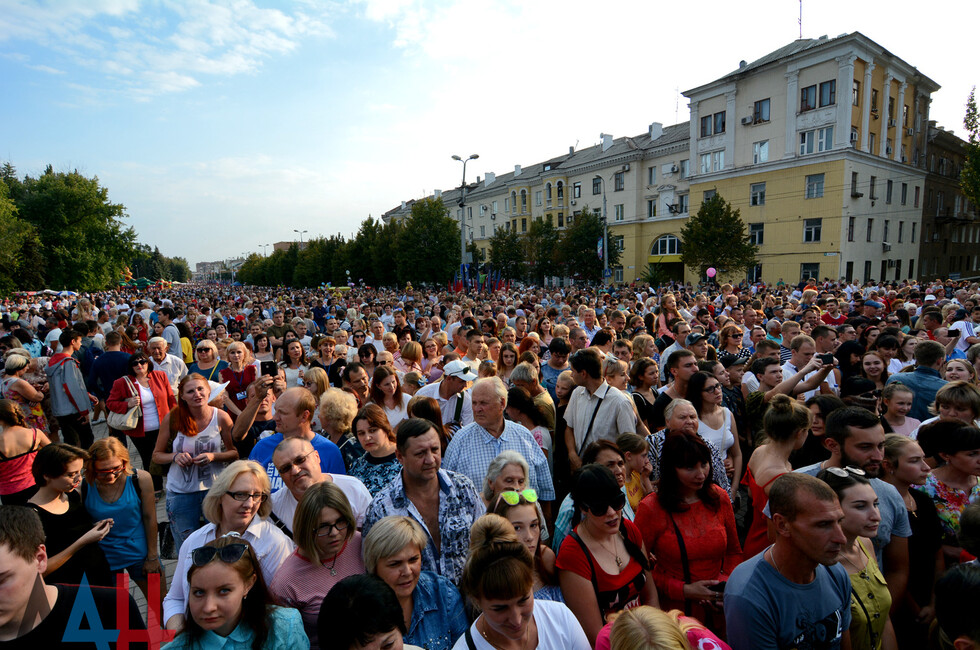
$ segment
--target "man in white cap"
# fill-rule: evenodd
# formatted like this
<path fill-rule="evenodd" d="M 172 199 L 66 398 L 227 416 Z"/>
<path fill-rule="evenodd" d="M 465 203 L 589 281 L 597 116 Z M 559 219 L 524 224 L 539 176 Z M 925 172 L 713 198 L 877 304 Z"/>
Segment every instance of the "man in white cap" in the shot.
<path fill-rule="evenodd" d="M 417 391 L 416 396 L 432 397 L 438 401 L 441 410 L 443 423 L 451 427 L 453 432 L 473 422 L 472 398 L 466 384 L 477 379 L 478 375 L 474 373 L 464 361 L 456 359 L 446 363 L 442 377 L 439 382 L 426 385 Z"/>

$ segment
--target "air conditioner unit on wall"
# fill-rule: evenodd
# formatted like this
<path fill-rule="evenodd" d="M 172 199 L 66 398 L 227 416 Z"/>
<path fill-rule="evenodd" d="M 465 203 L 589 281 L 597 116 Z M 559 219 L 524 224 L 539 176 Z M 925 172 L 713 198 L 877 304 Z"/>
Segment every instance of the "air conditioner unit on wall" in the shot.
<path fill-rule="evenodd" d="M 882 248 L 883 252 L 889 252 L 892 250 L 892 246 L 890 243 L 884 242 L 882 244 Z"/>
<path fill-rule="evenodd" d="M 897 121 L 894 119 L 889 119 L 888 124 L 889 127 L 894 127 L 897 125 Z"/>
<path fill-rule="evenodd" d="M 859 136 L 857 132 L 851 132 L 850 135 L 850 142 L 853 143 L 857 143 L 859 139 Z"/>
<path fill-rule="evenodd" d="M 743 117 L 741 120 L 741 124 L 744 125 L 749 125 L 753 124 L 753 117 L 749 116 L 750 117 Z"/>
<path fill-rule="evenodd" d="M 573 199 L 570 201 L 570 205 L 573 206 L 577 205 L 577 201 Z"/>
<path fill-rule="evenodd" d="M 670 169 L 671 173 L 676 173 L 680 170 L 679 169 L 678 165 L 674 164 L 675 165 L 672 165 Z"/>
<path fill-rule="evenodd" d="M 627 163 L 622 166 L 622 171 L 624 171 L 628 172 L 630 169 L 630 165 Z"/>

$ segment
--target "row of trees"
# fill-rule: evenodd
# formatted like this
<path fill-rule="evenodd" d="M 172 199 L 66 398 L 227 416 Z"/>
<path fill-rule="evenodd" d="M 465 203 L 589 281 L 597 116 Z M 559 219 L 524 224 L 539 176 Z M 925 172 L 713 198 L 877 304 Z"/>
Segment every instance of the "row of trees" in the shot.
<path fill-rule="evenodd" d="M 370 218 L 363 222 L 355 237 L 349 240 L 342 237 L 314 238 L 301 249 L 295 244 L 287 250 L 279 250 L 266 257 L 253 254 L 243 264 L 236 277 L 243 284 L 298 286 L 316 286 L 326 282 L 339 286 L 352 282 L 376 286 L 388 286 L 410 282 L 444 284 L 453 279 L 461 260 L 459 225 L 449 214 L 441 199 L 426 198 L 413 203 L 411 216 L 402 223 L 386 223 Z M 489 255 L 481 257 L 477 248 L 471 244 L 469 250 L 477 264 L 486 269 L 486 262 L 505 279 L 541 283 L 546 276 L 568 276 L 587 281 L 600 281 L 603 265 L 597 246 L 603 227 L 597 215 L 584 211 L 568 229 L 560 231 L 549 221 L 533 220 L 526 234 L 499 227 L 490 240 Z M 608 252 L 610 267 L 618 264 L 619 250 L 612 246 Z"/>
<path fill-rule="evenodd" d="M 97 178 L 87 178 L 77 172 L 55 172 L 50 165 L 36 178 L 29 175 L 19 178 L 14 167 L 8 162 L 0 168 L 0 296 L 16 290 L 40 289 L 44 287 L 95 290 L 116 286 L 126 266 L 138 266 L 141 273 L 154 280 L 161 278 L 186 281 L 191 273 L 185 259 L 163 257 L 159 251 L 137 243 L 134 228 L 124 225 L 125 209 L 123 205 L 110 202 L 107 189 L 101 186 Z"/>

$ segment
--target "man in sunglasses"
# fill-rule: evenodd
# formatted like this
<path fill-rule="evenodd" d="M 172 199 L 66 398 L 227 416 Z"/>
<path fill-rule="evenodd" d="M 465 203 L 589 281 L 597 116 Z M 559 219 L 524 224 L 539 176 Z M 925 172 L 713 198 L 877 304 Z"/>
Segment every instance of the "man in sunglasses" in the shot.
<path fill-rule="evenodd" d="M 31 509 L 19 506 L 0 506 L 0 565 L 3 575 L 0 585 L 0 646 L 46 648 L 77 646 L 71 641 L 82 641 L 74 634 L 92 639 L 97 630 L 145 630 L 136 600 L 128 593 L 128 622 L 117 624 L 117 603 L 120 593 L 114 588 L 46 585 L 43 577 L 50 560 L 46 549 L 44 532 L 39 516 Z M 80 595 L 79 605 L 84 606 L 87 629 L 83 632 L 77 622 L 73 631 L 68 626 Z M 92 620 L 93 614 L 97 614 L 99 620 Z"/>
<path fill-rule="evenodd" d="M 272 520 L 286 535 L 292 538 L 292 527 L 296 508 L 299 501 L 310 487 L 322 482 L 333 482 L 344 492 L 350 503 L 358 528 L 362 528 L 367 510 L 372 500 L 371 494 L 359 479 L 347 475 L 326 473 L 321 470 L 319 454 L 310 442 L 300 438 L 288 438 L 280 442 L 273 454 L 272 461 L 277 470 L 285 488 L 277 491 L 271 496 L 272 512 Z"/>
<path fill-rule="evenodd" d="M 879 566 L 883 569 L 887 584 L 894 600 L 899 601 L 904 597 L 909 571 L 908 539 L 912 533 L 904 500 L 895 487 L 879 478 L 881 474 L 885 436 L 880 420 L 873 412 L 861 407 L 849 406 L 834 410 L 826 417 L 824 444 L 831 453 L 831 457 L 823 462 L 800 468 L 796 471 L 814 476 L 823 469 L 836 468 L 853 468 L 867 476 L 877 496 L 881 520 L 874 543 Z"/>

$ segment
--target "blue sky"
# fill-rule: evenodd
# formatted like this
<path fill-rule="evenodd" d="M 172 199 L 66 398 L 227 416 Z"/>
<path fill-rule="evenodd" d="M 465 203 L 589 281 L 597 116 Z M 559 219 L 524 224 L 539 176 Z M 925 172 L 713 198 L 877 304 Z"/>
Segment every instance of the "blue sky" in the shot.
<path fill-rule="evenodd" d="M 21 175 L 40 173 L 46 165 L 99 177 L 114 202 L 123 203 L 141 241 L 196 263 L 262 250 L 259 245 L 294 238 L 293 228 L 315 235 L 351 234 L 369 214 L 377 216 L 405 200 L 458 185 L 460 168 L 450 155 L 481 154 L 467 169 L 469 177 L 508 170 L 597 142 L 601 131 L 619 136 L 642 133 L 653 120 L 668 124 L 686 120 L 687 102 L 675 92 L 699 86 L 797 38 L 799 7 L 797 0 L 677 3 L 624 0 L 603 4 L 581 0 L 353 0 L 277 2 L 252 0 L 0 0 L 0 73 L 4 90 L 0 108 L 0 160 L 13 162 Z M 803 33 L 807 38 L 859 30 L 943 85 L 932 103 L 932 118 L 961 134 L 963 109 L 970 87 L 977 83 L 972 30 L 980 11 L 972 0 L 932 3 L 895 0 L 885 3 L 804 0 Z"/>

